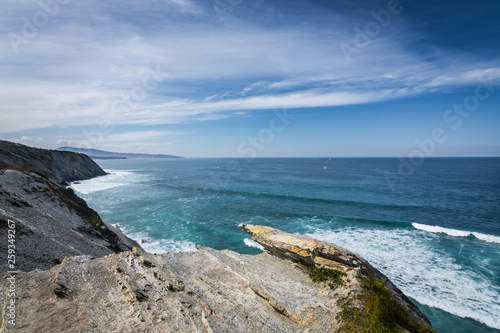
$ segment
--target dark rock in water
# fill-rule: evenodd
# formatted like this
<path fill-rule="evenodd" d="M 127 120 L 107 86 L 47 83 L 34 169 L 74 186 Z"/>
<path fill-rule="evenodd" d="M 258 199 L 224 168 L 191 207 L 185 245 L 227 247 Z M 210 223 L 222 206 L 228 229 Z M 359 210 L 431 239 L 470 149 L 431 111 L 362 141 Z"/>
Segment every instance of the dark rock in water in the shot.
<path fill-rule="evenodd" d="M 40 149 L 31 147 L 6 141 L 0 141 L 0 169 L 16 169 L 22 171 L 30 171 L 35 172 L 59 184 L 63 184 L 74 181 L 87 179 L 106 174 L 91 158 L 86 155 L 72 152 Z"/>

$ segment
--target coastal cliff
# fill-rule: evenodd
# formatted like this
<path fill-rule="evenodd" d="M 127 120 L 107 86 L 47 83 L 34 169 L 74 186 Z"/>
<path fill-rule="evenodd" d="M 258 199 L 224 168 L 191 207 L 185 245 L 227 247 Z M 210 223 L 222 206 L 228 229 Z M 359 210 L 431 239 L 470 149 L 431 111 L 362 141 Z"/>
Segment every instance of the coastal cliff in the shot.
<path fill-rule="evenodd" d="M 201 246 L 194 252 L 155 254 L 145 252 L 137 244 L 106 223 L 80 198 L 60 183 L 72 179 L 65 176 L 71 170 L 80 170 L 81 174 L 94 172 L 85 169 L 88 162 L 85 158 L 65 156 L 76 161 L 81 158 L 85 165 L 75 166 L 79 162 L 58 161 L 59 171 L 42 175 L 16 166 L 0 171 L 0 228 L 3 235 L 10 229 L 15 229 L 16 273 L 3 260 L 0 277 L 1 308 L 2 308 L 0 332 L 260 332 L 434 332 L 429 321 L 409 299 L 379 271 L 362 257 L 341 247 L 305 236 L 290 234 L 270 227 L 240 224 L 241 228 L 265 248 L 265 252 L 258 255 L 244 255 L 228 250 L 220 251 Z M 39 160 L 26 161 L 43 171 L 53 164 L 43 164 L 53 156 L 50 151 L 38 150 Z M 2 256 L 7 257 L 7 237 L 1 243 Z M 33 152 L 18 152 L 17 156 L 27 156 Z M 13 163 L 0 159 L 0 163 Z"/>
<path fill-rule="evenodd" d="M 100 257 L 113 253 L 130 250 L 137 244 L 100 218 L 96 212 L 87 206 L 86 202 L 62 184 L 69 181 L 87 179 L 106 173 L 86 155 L 33 148 L 5 141 L 0 141 L 0 234 L 5 235 L 5 239 L 0 242 L 0 250 L 4 258 L 7 258 L 8 246 L 7 239 L 8 221 L 15 221 L 16 257 L 15 269 L 25 271 L 36 269 L 48 269 L 59 263 L 67 256 L 82 255 L 89 255 L 93 257 Z M 9 270 L 7 259 L 0 262 L 0 273 Z"/>
<path fill-rule="evenodd" d="M 88 255 L 98 257 L 117 252 L 129 250 L 138 244 L 127 238 L 101 219 L 95 211 L 88 207 L 85 201 L 77 196 L 70 188 L 64 188 L 33 172 L 22 172 L 15 170 L 0 171 L 0 234 L 7 237 L 8 221 L 15 221 L 16 227 L 16 269 L 26 271 L 37 269 L 48 269 L 59 263 L 67 256 L 82 255 Z M 0 242 L 0 250 L 7 258 L 7 238 Z M 0 264 L 0 273 L 8 270 L 7 261 L 3 259 Z"/>
<path fill-rule="evenodd" d="M 91 158 L 84 154 L 62 151 L 41 149 L 30 147 L 16 143 L 0 140 L 0 169 L 6 169 L 29 170 L 45 177 L 58 184 L 63 184 L 74 181 L 87 179 L 106 174 Z"/>

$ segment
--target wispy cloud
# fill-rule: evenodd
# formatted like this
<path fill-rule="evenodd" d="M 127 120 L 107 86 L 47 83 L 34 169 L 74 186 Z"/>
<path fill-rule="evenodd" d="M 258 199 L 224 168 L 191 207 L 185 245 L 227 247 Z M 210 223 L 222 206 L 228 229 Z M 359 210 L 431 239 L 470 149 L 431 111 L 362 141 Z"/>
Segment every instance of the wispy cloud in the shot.
<path fill-rule="evenodd" d="M 149 131 L 129 132 L 117 134 L 112 134 L 106 137 L 106 142 L 110 143 L 113 142 L 127 142 L 132 141 L 136 142 L 139 141 L 143 141 L 152 139 L 165 138 L 178 135 L 182 135 L 183 133 L 176 132 L 170 131 L 160 131 L 153 130 Z"/>
<path fill-rule="evenodd" d="M 433 87 L 442 87 L 455 86 L 476 84 L 480 82 L 487 81 L 492 84 L 496 84 L 500 83 L 500 68 L 488 68 L 484 69 L 477 69 L 460 73 L 461 72 L 457 73 L 441 75 L 432 80 L 424 86 Z"/>
<path fill-rule="evenodd" d="M 477 82 L 485 75 L 500 77 L 500 68 L 495 61 L 474 62 L 474 56 L 437 48 L 422 55 L 406 46 L 422 36 L 408 34 L 404 20 L 396 21 L 348 65 L 338 44 L 353 37 L 355 24 L 363 23 L 363 16 L 352 20 L 352 11 L 324 13 L 322 7 L 311 7 L 310 18 L 293 14 L 293 8 L 288 8 L 291 21 L 283 21 L 286 16 L 281 7 L 259 6 L 235 8 L 234 13 L 237 20 L 237 10 L 262 10 L 271 8 L 276 22 L 268 21 L 232 20 L 230 28 L 219 21 L 212 5 L 192 0 L 166 0 L 153 2 L 129 1 L 120 6 L 95 1 L 64 5 L 47 25 L 16 54 L 5 39 L 1 42 L 0 67 L 3 74 L 0 80 L 0 105 L 2 114 L 8 115 L 0 125 L 0 133 L 17 132 L 40 128 L 98 125 L 104 117 L 116 124 L 169 124 L 210 120 L 238 115 L 238 112 L 274 108 L 301 108 L 369 103 L 400 98 Z M 111 106 L 116 101 L 125 100 L 144 85 L 145 71 L 151 63 L 160 64 L 162 74 L 155 87 L 146 90 L 146 97 L 131 103 L 128 114 L 115 114 Z M 2 34 L 22 30 L 22 17 L 28 17 L 41 8 L 35 2 L 10 4 L 0 27 Z M 299 19 L 300 24 L 289 24 Z"/>

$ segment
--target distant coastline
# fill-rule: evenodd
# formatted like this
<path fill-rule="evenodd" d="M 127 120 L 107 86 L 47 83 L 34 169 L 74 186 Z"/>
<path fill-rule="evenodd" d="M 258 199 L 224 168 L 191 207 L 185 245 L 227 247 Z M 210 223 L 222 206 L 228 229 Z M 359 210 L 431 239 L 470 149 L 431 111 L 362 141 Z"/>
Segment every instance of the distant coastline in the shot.
<path fill-rule="evenodd" d="M 88 156 L 93 159 L 120 159 L 143 158 L 185 158 L 183 157 L 174 155 L 158 154 L 131 153 L 120 153 L 101 150 L 93 149 L 82 148 L 78 148 L 66 146 L 56 149 L 59 151 L 66 151 L 84 154 Z"/>

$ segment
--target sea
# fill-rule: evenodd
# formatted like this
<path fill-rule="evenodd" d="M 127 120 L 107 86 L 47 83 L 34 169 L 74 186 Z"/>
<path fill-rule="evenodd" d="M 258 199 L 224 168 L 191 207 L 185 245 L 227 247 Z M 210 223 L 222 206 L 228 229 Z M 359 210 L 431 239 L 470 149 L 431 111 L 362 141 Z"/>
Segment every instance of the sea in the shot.
<path fill-rule="evenodd" d="M 412 164 L 399 158 L 300 158 L 202 159 L 165 159 L 95 160 L 109 175 L 71 184 L 72 188 L 109 223 L 117 224 L 125 234 L 138 241 L 146 250 L 156 253 L 196 251 L 196 245 L 220 249 L 229 249 L 245 254 L 262 253 L 262 248 L 237 226 L 241 222 L 275 227 L 290 233 L 304 234 L 342 246 L 363 256 L 393 281 L 428 317 L 435 328 L 442 332 L 500 332 L 500 158 L 430 158 Z"/>

